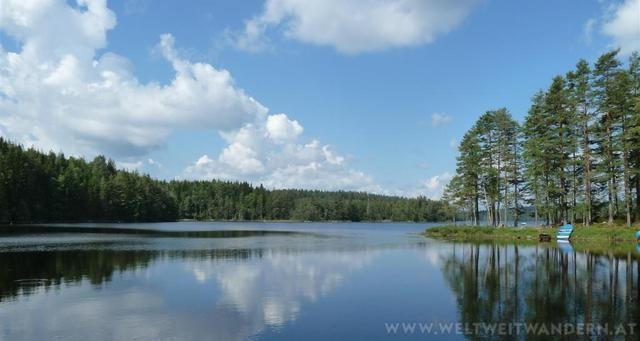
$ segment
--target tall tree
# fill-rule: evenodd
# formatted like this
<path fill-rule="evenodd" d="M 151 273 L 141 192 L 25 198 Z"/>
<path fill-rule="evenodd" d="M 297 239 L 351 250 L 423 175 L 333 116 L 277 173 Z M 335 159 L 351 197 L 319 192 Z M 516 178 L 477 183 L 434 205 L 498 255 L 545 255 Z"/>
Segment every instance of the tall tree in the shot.
<path fill-rule="evenodd" d="M 509 219 L 509 213 L 512 208 L 512 202 L 516 212 L 513 217 L 517 217 L 520 191 L 518 189 L 518 154 L 519 143 L 518 136 L 519 126 L 506 109 L 488 111 L 479 118 L 472 129 L 465 135 L 461 143 L 457 171 L 459 175 L 462 189 L 459 193 L 469 202 L 473 208 L 472 220 L 477 224 L 479 212 L 479 202 L 482 201 L 487 214 L 488 225 L 495 226 L 506 224 Z"/>
<path fill-rule="evenodd" d="M 479 225 L 479 201 L 480 171 L 481 151 L 476 131 L 472 129 L 464 135 L 459 147 L 460 154 L 457 161 L 457 173 L 459 174 L 461 184 L 458 192 L 463 201 L 467 202 L 471 210 L 471 220 L 474 225 Z"/>
<path fill-rule="evenodd" d="M 568 203 L 569 183 L 568 179 L 569 157 L 575 147 L 575 141 L 573 133 L 573 125 L 574 121 L 569 108 L 569 101 L 564 78 L 561 76 L 556 76 L 547 92 L 545 97 L 544 108 L 547 123 L 547 142 L 552 147 L 546 157 L 551 159 L 552 164 L 550 170 L 553 184 L 550 188 L 553 196 L 556 200 L 560 209 L 558 219 L 564 221 L 568 221 L 569 204 Z"/>
<path fill-rule="evenodd" d="M 580 130 L 578 135 L 580 135 L 580 152 L 582 160 L 582 171 L 584 202 L 583 225 L 588 226 L 593 222 L 592 177 L 592 157 L 591 144 L 592 136 L 591 127 L 594 117 L 591 107 L 591 71 L 588 62 L 582 59 L 577 63 L 575 71 L 570 72 L 567 77 L 570 84 L 570 95 L 572 106 L 575 112 L 576 123 Z"/>
<path fill-rule="evenodd" d="M 629 228 L 631 226 L 632 216 L 631 178 L 632 174 L 630 159 L 631 150 L 635 148 L 632 144 L 632 124 L 634 107 L 631 95 L 631 78 L 627 70 L 622 70 L 616 73 L 611 94 L 611 100 L 616 117 L 619 117 L 619 121 L 621 131 L 619 136 L 621 153 L 620 152 L 623 173 L 625 214 L 626 224 Z"/>
<path fill-rule="evenodd" d="M 525 179 L 528 190 L 533 195 L 533 199 L 529 202 L 533 205 L 534 211 L 534 218 L 537 225 L 541 213 L 545 218 L 545 224 L 548 225 L 552 223 L 553 208 L 551 194 L 550 196 L 552 159 L 547 156 L 552 154 L 554 147 L 552 141 L 548 136 L 549 132 L 548 128 L 550 124 L 545 113 L 545 92 L 539 91 L 532 99 L 532 104 L 525 119 L 523 130 L 524 139 L 523 152 L 523 156 L 525 168 Z"/>
<path fill-rule="evenodd" d="M 616 75 L 620 70 L 620 63 L 617 58 L 618 50 L 614 50 L 600 56 L 595 65 L 594 70 L 594 98 L 599 118 L 597 127 L 596 142 L 598 146 L 596 150 L 600 160 L 599 169 L 606 183 L 608 200 L 608 224 L 613 224 L 615 215 L 617 212 L 618 190 L 618 176 L 620 169 L 620 165 L 618 153 L 620 148 L 618 136 L 620 128 L 619 121 L 619 111 L 615 104 L 616 93 Z"/>
<path fill-rule="evenodd" d="M 632 174 L 635 189 L 636 217 L 640 216 L 640 53 L 636 51 L 632 53 L 629 60 L 630 94 L 631 116 L 629 121 L 628 138 L 627 143 L 630 148 L 629 153 L 631 168 L 631 176 Z"/>

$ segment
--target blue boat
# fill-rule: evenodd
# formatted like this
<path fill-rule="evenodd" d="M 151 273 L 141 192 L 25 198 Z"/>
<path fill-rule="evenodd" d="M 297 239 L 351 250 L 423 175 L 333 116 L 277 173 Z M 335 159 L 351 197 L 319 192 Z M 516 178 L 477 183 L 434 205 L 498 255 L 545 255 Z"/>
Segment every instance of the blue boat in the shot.
<path fill-rule="evenodd" d="M 635 235 L 638 241 L 639 239 L 640 241 L 640 231 L 637 231 Z"/>
<path fill-rule="evenodd" d="M 557 234 L 557 240 L 560 241 L 565 241 L 569 240 L 571 235 L 573 231 L 573 226 L 570 224 L 566 224 L 562 226 L 561 226 Z"/>

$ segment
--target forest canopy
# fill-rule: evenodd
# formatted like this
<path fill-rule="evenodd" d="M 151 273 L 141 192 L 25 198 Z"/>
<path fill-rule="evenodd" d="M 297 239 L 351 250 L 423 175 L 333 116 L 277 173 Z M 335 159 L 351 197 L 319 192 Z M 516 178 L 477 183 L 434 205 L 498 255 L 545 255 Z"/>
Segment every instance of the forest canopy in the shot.
<path fill-rule="evenodd" d="M 26 149 L 19 145 L 0 138 L 0 223 L 104 221 L 171 221 L 181 219 L 214 220 L 286 220 L 319 221 L 341 220 L 348 221 L 440 221 L 445 219 L 448 206 L 445 202 L 422 197 L 408 198 L 341 191 L 335 192 L 287 189 L 273 190 L 243 182 L 209 181 L 160 181 L 143 174 L 117 169 L 114 162 L 100 155 L 89 162 L 80 158 L 66 157 L 62 154 L 43 153 L 34 149 Z"/>

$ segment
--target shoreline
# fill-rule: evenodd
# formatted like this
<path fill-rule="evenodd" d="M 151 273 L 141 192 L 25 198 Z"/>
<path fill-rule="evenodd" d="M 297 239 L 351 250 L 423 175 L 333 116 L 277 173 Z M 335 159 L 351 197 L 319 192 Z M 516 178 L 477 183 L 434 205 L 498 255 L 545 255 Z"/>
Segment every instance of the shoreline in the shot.
<path fill-rule="evenodd" d="M 549 235 L 554 242 L 559 228 L 555 227 L 503 227 L 473 226 L 460 226 L 445 225 L 426 229 L 422 235 L 433 239 L 459 241 L 538 241 L 540 234 L 544 233 Z M 604 224 L 596 224 L 588 227 L 579 226 L 575 227 L 571 236 L 570 241 L 575 242 L 584 242 L 615 243 L 622 242 L 626 243 L 637 242 L 635 234 L 640 229 L 637 225 L 630 228 L 619 226 L 608 226 Z"/>
<path fill-rule="evenodd" d="M 335 223 L 363 223 L 386 224 L 392 223 L 395 224 L 444 224 L 443 222 L 435 221 L 414 221 L 392 220 L 361 220 L 357 221 L 347 220 L 296 220 L 292 219 L 286 220 L 270 219 L 258 220 L 234 220 L 212 219 L 180 219 L 176 220 L 156 220 L 128 221 L 106 220 L 69 221 L 43 221 L 21 222 L 0 222 L 0 226 L 19 226 L 42 225 L 61 225 L 70 224 L 74 225 L 89 224 L 142 224 L 165 223 L 186 223 L 190 222 L 211 223 Z"/>

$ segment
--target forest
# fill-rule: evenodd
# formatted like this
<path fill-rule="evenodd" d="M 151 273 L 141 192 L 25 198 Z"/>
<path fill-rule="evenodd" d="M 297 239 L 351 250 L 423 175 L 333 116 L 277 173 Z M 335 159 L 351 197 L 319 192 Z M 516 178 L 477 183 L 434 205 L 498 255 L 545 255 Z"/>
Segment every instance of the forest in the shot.
<path fill-rule="evenodd" d="M 335 192 L 287 189 L 267 189 L 244 182 L 206 181 L 160 181 L 143 174 L 117 169 L 114 162 L 100 155 L 89 162 L 80 158 L 66 157 L 62 154 L 40 152 L 0 138 L 0 223 L 62 222 L 125 222 L 174 221 L 180 219 L 213 220 L 288 220 L 311 221 L 442 221 L 448 214 L 449 206 L 446 202 L 421 198 L 408 198 L 378 195 L 356 192 Z"/>
<path fill-rule="evenodd" d="M 523 124 L 519 124 L 505 108 L 488 111 L 481 116 L 460 142 L 455 176 L 447 186 L 443 199 L 453 205 L 453 210 L 476 225 L 480 224 L 482 211 L 489 226 L 518 225 L 525 209 L 531 211 L 537 224 L 553 225 L 565 222 L 579 223 L 588 226 L 596 222 L 630 225 L 640 218 L 640 53 L 634 52 L 624 64 L 617 49 L 600 56 L 592 66 L 585 60 L 579 60 L 573 70 L 553 78 L 548 88 L 533 95 L 532 102 Z"/>

